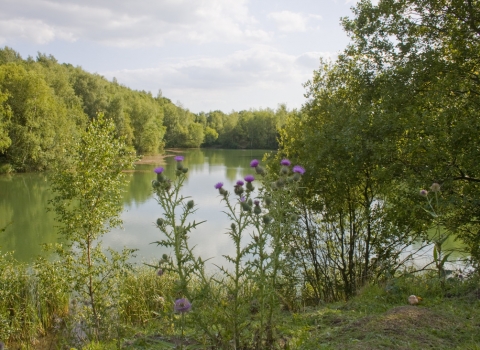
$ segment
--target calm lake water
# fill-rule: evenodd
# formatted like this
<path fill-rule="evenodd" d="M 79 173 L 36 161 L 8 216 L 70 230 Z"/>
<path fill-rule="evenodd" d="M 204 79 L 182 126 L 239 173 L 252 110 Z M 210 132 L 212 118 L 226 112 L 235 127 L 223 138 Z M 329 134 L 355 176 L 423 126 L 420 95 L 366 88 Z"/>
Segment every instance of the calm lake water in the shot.
<path fill-rule="evenodd" d="M 214 258 L 213 263 L 222 264 L 224 260 L 221 255 L 233 253 L 234 247 L 225 233 L 229 225 L 220 196 L 214 186 L 218 182 L 223 182 L 227 189 L 232 188 L 236 181 L 253 172 L 249 165 L 252 158 L 261 160 L 266 150 L 226 150 L 190 149 L 188 150 L 177 150 L 173 153 L 167 151 L 167 155 L 185 155 L 184 165 L 189 168 L 188 177 L 182 192 L 184 196 L 191 196 L 199 210 L 191 218 L 197 222 L 205 220 L 191 235 L 191 245 L 197 245 L 196 252 L 204 258 Z M 51 197 L 48 180 L 48 174 L 20 174 L 0 176 L 0 228 L 10 224 L 5 232 L 0 234 L 0 248 L 2 252 L 13 251 L 16 259 L 27 262 L 42 254 L 42 244 L 58 242 L 59 238 L 56 233 L 54 214 L 47 211 L 48 201 Z M 114 229 L 103 237 L 103 246 L 120 250 L 125 247 L 138 249 L 136 261 L 150 262 L 159 258 L 167 250 L 152 243 L 163 238 L 154 224 L 162 212 L 152 193 L 151 182 L 157 175 L 152 170 L 159 165 L 165 167 L 165 175 L 174 180 L 175 162 L 172 156 L 166 158 L 159 164 L 137 165 L 134 171 L 127 174 L 129 181 L 127 190 L 124 197 L 123 227 Z"/>
<path fill-rule="evenodd" d="M 253 172 L 249 165 L 252 158 L 261 160 L 266 151 L 262 150 L 230 150 L 190 149 L 166 153 L 167 157 L 159 164 L 137 165 L 135 171 L 127 173 L 129 181 L 124 198 L 124 209 L 122 214 L 123 228 L 114 229 L 103 237 L 103 246 L 120 250 L 125 247 L 138 249 L 135 262 L 151 262 L 169 251 L 152 243 L 163 238 L 160 231 L 155 226 L 156 219 L 161 216 L 162 211 L 152 193 L 151 182 L 156 176 L 152 169 L 158 166 L 165 166 L 165 175 L 174 180 L 175 162 L 172 155 L 185 155 L 184 165 L 189 168 L 188 177 L 182 190 L 183 195 L 192 197 L 198 209 L 191 219 L 197 221 L 207 220 L 190 235 L 192 246 L 196 245 L 195 252 L 203 258 L 212 258 L 211 262 L 222 265 L 226 262 L 222 255 L 234 253 L 233 244 L 225 233 L 230 223 L 223 212 L 224 208 L 217 190 L 213 186 L 218 182 L 223 182 L 226 189 L 232 189 L 236 181 Z M 2 252 L 13 251 L 16 259 L 20 261 L 29 262 L 42 253 L 42 244 L 58 242 L 59 238 L 56 233 L 54 214 L 47 211 L 48 201 L 51 197 L 47 174 L 33 174 L 0 175 L 0 229 L 10 223 L 5 232 L 0 234 L 0 248 Z M 424 256 L 417 258 L 424 263 L 431 262 L 431 247 L 424 251 Z M 443 247 L 448 250 L 457 248 L 461 245 L 450 238 Z M 460 258 L 463 254 L 452 254 L 451 259 Z"/>

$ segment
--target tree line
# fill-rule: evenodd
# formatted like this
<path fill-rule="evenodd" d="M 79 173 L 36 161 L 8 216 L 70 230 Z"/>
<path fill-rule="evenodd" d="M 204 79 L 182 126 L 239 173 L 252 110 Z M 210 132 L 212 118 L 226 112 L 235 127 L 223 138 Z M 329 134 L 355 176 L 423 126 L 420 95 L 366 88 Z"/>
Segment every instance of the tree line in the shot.
<path fill-rule="evenodd" d="M 395 274 L 402 265 L 402 250 L 416 240 L 434 243 L 431 266 L 446 275 L 445 263 L 448 257 L 442 246 L 448 236 L 462 242 L 473 266 L 477 268 L 480 261 L 480 55 L 480 5 L 478 1 L 381 0 L 376 5 L 368 0 L 361 0 L 353 9 L 353 16 L 341 20 L 352 41 L 334 62 L 323 61 L 306 86 L 308 99 L 300 112 L 290 117 L 281 132 L 279 157 L 293 158 L 306 167 L 305 190 L 297 199 L 305 205 L 302 214 L 303 230 L 291 236 L 288 242 L 299 267 L 305 266 L 306 279 L 311 282 L 313 298 L 334 301 L 343 295 L 352 296 L 364 283 Z"/>
<path fill-rule="evenodd" d="M 116 79 L 109 81 L 100 75 L 87 72 L 80 67 L 69 64 L 61 64 L 52 56 L 39 53 L 37 57 L 24 59 L 10 47 L 4 47 L 0 52 L 0 156 L 1 172 L 16 171 L 38 171 L 49 169 L 54 162 L 69 159 L 69 152 L 88 123 L 101 113 L 115 122 L 117 136 L 124 138 L 128 146 L 133 147 L 138 154 L 161 153 L 165 148 L 176 147 L 262 148 L 276 149 L 278 130 L 285 123 L 287 116 L 297 112 L 287 110 L 286 105 L 280 105 L 276 110 L 268 109 L 236 111 L 227 114 L 220 111 L 196 114 L 162 96 L 161 91 L 155 96 L 145 91 L 136 91 L 118 83 Z"/>

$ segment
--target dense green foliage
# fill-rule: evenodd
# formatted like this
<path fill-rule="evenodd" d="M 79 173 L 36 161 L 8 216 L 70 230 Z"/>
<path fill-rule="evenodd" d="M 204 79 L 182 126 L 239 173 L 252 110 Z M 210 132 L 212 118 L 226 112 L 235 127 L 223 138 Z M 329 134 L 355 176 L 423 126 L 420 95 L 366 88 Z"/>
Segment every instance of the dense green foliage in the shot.
<path fill-rule="evenodd" d="M 107 257 L 101 243 L 102 236 L 112 228 L 120 225 L 121 221 L 119 217 L 122 210 L 122 191 L 124 179 L 123 170 L 131 168 L 134 160 L 134 155 L 122 138 L 115 137 L 115 124 L 100 113 L 88 126 L 74 149 L 72 165 L 56 170 L 52 178 L 52 189 L 55 195 L 50 202 L 59 223 L 59 232 L 65 239 L 65 244 L 57 246 L 56 251 L 60 258 L 59 265 L 64 272 L 65 283 L 70 286 L 77 302 L 74 318 L 80 323 L 86 325 L 80 329 L 88 339 L 97 339 L 101 336 L 112 332 L 109 322 L 118 316 L 115 312 L 109 311 L 120 299 L 115 287 L 118 282 L 118 278 L 128 266 L 126 262 L 133 250 L 126 249 L 121 253 L 110 250 Z"/>
<path fill-rule="evenodd" d="M 113 320 L 117 327 L 156 327 L 153 347 L 270 348 L 427 348 L 478 348 L 479 340 L 477 307 L 479 298 L 480 230 L 480 149 L 479 138 L 480 72 L 480 5 L 479 1 L 381 0 L 376 5 L 364 0 L 355 5 L 353 18 L 342 22 L 352 41 L 335 62 L 323 63 L 306 85 L 308 100 L 300 112 L 288 112 L 283 105 L 276 111 L 209 112 L 195 115 L 160 96 L 135 92 L 47 57 L 24 61 L 8 48 L 0 53 L 0 153 L 16 169 L 42 169 L 75 144 L 77 132 L 84 145 L 64 159 L 65 170 L 58 172 L 56 210 L 81 265 L 76 270 L 66 254 L 61 255 L 72 278 L 60 279 L 52 295 L 56 308 L 35 299 L 31 304 L 45 311 L 41 319 L 30 305 L 23 318 L 47 328 L 65 303 L 65 282 L 73 284 L 87 312 L 85 331 L 94 329 L 93 340 L 118 338 L 128 333 L 101 328 L 101 320 Z M 214 275 L 204 273 L 205 260 L 196 255 L 189 239 L 199 222 L 187 220 L 196 209 L 194 201 L 180 192 L 188 171 L 177 156 L 177 181 L 168 180 L 160 167 L 152 184 L 162 211 L 156 223 L 162 236 L 156 243 L 172 250 L 154 265 L 158 282 L 147 274 L 132 275 L 125 267 L 125 256 L 112 252 L 112 265 L 95 241 L 106 231 L 105 223 L 118 224 L 118 183 L 115 177 L 123 167 L 114 154 L 123 147 L 108 148 L 120 135 L 140 152 L 156 152 L 164 145 L 171 147 L 225 146 L 274 148 L 278 131 L 280 149 L 266 168 L 252 165 L 265 182 L 256 193 L 250 175 L 229 193 L 220 182 L 216 186 L 232 224 L 226 232 L 235 248 L 234 255 L 223 255 L 232 268 L 221 266 Z M 112 117 L 105 149 L 96 145 L 95 138 L 79 131 L 101 111 Z M 464 242 L 471 267 L 470 271 L 454 270 L 442 243 L 450 236 Z M 288 333 L 302 308 L 341 300 L 349 303 L 316 314 L 294 334 Z M 431 243 L 430 273 L 417 274 L 424 268 L 409 263 L 413 241 Z M 17 319 L 5 301 L 0 308 L 0 321 L 13 327 L 0 336 L 13 338 Z M 0 256 L 0 270 L 7 302 L 16 298 L 3 274 L 12 271 L 7 257 Z M 403 306 L 412 293 L 426 298 L 420 306 Z M 44 261 L 37 266 L 48 274 L 57 265 Z M 144 346 L 149 338 L 131 341 L 128 346 Z M 25 279 L 16 279 L 19 291 L 25 290 Z M 59 73 L 45 76 L 46 67 L 54 67 Z M 95 202 L 103 198 L 105 206 L 96 211 Z M 285 156 L 303 165 L 292 168 Z M 53 125 L 69 132 L 58 136 Z M 461 318 L 451 311 L 461 307 Z M 373 314 L 364 318 L 364 309 Z M 34 331 L 20 335 L 29 338 Z M 328 330 L 319 329 L 317 321 Z"/>
<path fill-rule="evenodd" d="M 117 135 L 125 137 L 127 144 L 134 147 L 138 154 L 153 154 L 162 152 L 164 147 L 180 147 L 193 148 L 203 146 L 230 148 L 276 148 L 278 130 L 284 123 L 287 115 L 295 112 L 288 112 L 283 104 L 275 111 L 268 109 L 243 111 L 226 114 L 219 111 L 195 114 L 163 97 L 160 91 L 156 98 L 149 92 L 132 90 L 119 84 L 114 78 L 112 82 L 97 74 L 92 74 L 69 64 L 59 64 L 54 57 L 40 54 L 35 58 L 22 59 L 11 47 L 0 48 L 0 164 L 5 164 L 0 172 L 17 171 L 32 171 L 50 169 L 55 162 L 67 160 L 71 148 L 90 120 L 100 113 L 115 121 Z"/>
<path fill-rule="evenodd" d="M 394 274 L 400 264 L 400 252 L 419 236 L 428 241 L 442 242 L 444 233 L 464 242 L 473 264 L 480 262 L 479 200 L 480 196 L 479 95 L 480 4 L 476 1 L 383 0 L 376 5 L 366 0 L 355 5 L 353 19 L 343 18 L 343 24 L 352 41 L 335 62 L 323 62 L 306 86 L 308 100 L 300 113 L 289 119 L 281 135 L 279 157 L 286 156 L 304 164 L 308 171 L 305 180 L 308 190 L 301 199 L 305 205 L 304 230 L 292 242 L 298 248 L 294 257 L 304 266 L 316 298 L 336 300 L 339 291 L 348 297 L 366 282 Z M 439 200 L 441 216 L 430 215 L 423 208 L 426 201 L 417 194 L 421 188 L 428 190 L 432 183 L 440 184 Z M 433 227 L 443 227 L 442 236 Z"/>

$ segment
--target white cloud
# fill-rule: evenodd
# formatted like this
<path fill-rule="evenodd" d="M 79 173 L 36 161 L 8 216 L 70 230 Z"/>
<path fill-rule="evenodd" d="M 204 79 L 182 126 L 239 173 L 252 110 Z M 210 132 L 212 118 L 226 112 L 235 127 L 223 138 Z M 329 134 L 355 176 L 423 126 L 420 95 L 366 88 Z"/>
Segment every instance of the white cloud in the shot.
<path fill-rule="evenodd" d="M 301 14 L 288 11 L 283 11 L 279 12 L 273 12 L 268 14 L 268 18 L 274 19 L 279 30 L 283 32 L 303 32 L 307 30 L 308 17 Z"/>
<path fill-rule="evenodd" d="M 161 88 L 164 95 L 175 101 L 180 100 L 194 112 L 206 111 L 216 109 L 221 109 L 225 111 L 244 109 L 248 107 L 256 108 L 263 107 L 276 107 L 278 103 L 295 100 L 293 107 L 299 107 L 303 102 L 303 95 L 304 91 L 302 84 L 311 78 L 313 70 L 319 67 L 319 57 L 333 57 L 332 53 L 308 52 L 298 56 L 286 54 L 267 46 L 261 46 L 250 49 L 236 52 L 225 57 L 189 59 L 174 63 L 163 65 L 157 68 L 112 71 L 100 73 L 110 79 L 116 77 L 120 83 L 134 88 L 151 90 L 154 94 Z"/>
<path fill-rule="evenodd" d="M 52 40 L 55 38 L 55 33 L 53 28 L 39 20 L 35 20 L 33 21 L 20 18 L 18 19 L 12 19 L 0 21 L 0 43 L 6 43 L 10 37 L 16 37 L 24 39 L 29 39 L 35 43 L 39 44 L 43 44 Z"/>
<path fill-rule="evenodd" d="M 48 43 L 56 38 L 69 39 L 78 38 L 114 46 L 126 47 L 161 46 L 168 42 L 198 44 L 216 41 L 234 43 L 261 42 L 270 40 L 271 34 L 262 30 L 248 11 L 245 0 L 198 0 L 192 1 L 180 0 L 151 0 L 141 1 L 119 0 L 114 2 L 106 0 L 95 1 L 87 0 L 82 2 L 69 0 L 3 0 L 0 18 L 0 28 L 12 27 L 12 23 L 23 23 L 25 28 L 39 28 L 44 30 L 8 31 L 4 38 L 22 38 L 37 43 Z"/>

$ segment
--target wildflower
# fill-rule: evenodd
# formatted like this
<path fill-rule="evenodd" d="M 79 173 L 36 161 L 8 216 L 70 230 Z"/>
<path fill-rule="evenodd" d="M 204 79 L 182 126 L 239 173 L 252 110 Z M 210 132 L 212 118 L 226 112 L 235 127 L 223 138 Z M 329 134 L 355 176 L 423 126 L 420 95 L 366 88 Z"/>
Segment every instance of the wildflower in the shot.
<path fill-rule="evenodd" d="M 436 183 L 433 183 L 430 188 L 432 192 L 439 192 L 440 190 L 440 184 Z"/>
<path fill-rule="evenodd" d="M 293 176 L 293 180 L 298 181 L 300 180 L 302 175 L 305 173 L 305 169 L 302 167 L 298 165 L 295 165 L 293 168 L 294 175 Z"/>
<path fill-rule="evenodd" d="M 254 181 L 254 176 L 252 175 L 249 175 L 245 176 L 244 180 L 248 183 L 250 183 Z"/>
<path fill-rule="evenodd" d="M 252 175 L 248 175 L 244 177 L 244 180 L 247 182 L 246 187 L 249 192 L 254 190 L 255 189 L 252 183 L 254 180 L 254 176 Z"/>
<path fill-rule="evenodd" d="M 420 190 L 419 194 L 424 197 L 426 197 L 428 195 L 428 191 L 423 189 L 421 190 Z"/>
<path fill-rule="evenodd" d="M 165 180 L 165 178 L 163 174 L 164 168 L 162 167 L 158 167 L 154 169 L 154 171 L 157 175 L 157 181 L 160 182 L 164 182 Z"/>
<path fill-rule="evenodd" d="M 256 159 L 252 160 L 250 163 L 250 167 L 256 168 L 259 164 L 259 161 Z"/>
<path fill-rule="evenodd" d="M 288 167 L 292 164 L 291 163 L 288 159 L 283 159 L 280 163 L 282 166 L 280 171 L 281 175 L 287 175 L 289 172 L 290 171 Z"/>
<path fill-rule="evenodd" d="M 192 306 L 190 302 L 186 298 L 176 299 L 174 306 L 174 311 L 177 312 L 181 313 L 185 313 L 190 311 Z"/>
<path fill-rule="evenodd" d="M 253 203 L 258 206 L 260 203 L 260 201 L 259 200 L 255 200 Z"/>
<path fill-rule="evenodd" d="M 244 184 L 245 183 L 241 180 L 238 180 L 236 183 L 237 186 L 243 186 Z"/>
<path fill-rule="evenodd" d="M 216 188 L 214 189 L 218 189 L 220 194 L 224 196 L 225 196 L 229 193 L 224 189 L 223 188 L 223 184 L 222 182 L 218 182 L 214 187 Z"/>
<path fill-rule="evenodd" d="M 159 268 L 156 273 L 157 276 L 160 277 L 164 274 L 164 271 L 160 268 Z"/>
<path fill-rule="evenodd" d="M 305 173 L 305 169 L 302 167 L 298 165 L 295 165 L 293 168 L 293 172 L 296 173 L 298 173 L 302 175 Z"/>
<path fill-rule="evenodd" d="M 177 170 L 181 172 L 183 169 L 183 163 L 184 157 L 182 156 L 175 156 L 174 158 L 177 162 L 177 167 L 176 165 Z M 178 172 L 177 175 L 179 175 Z"/>

